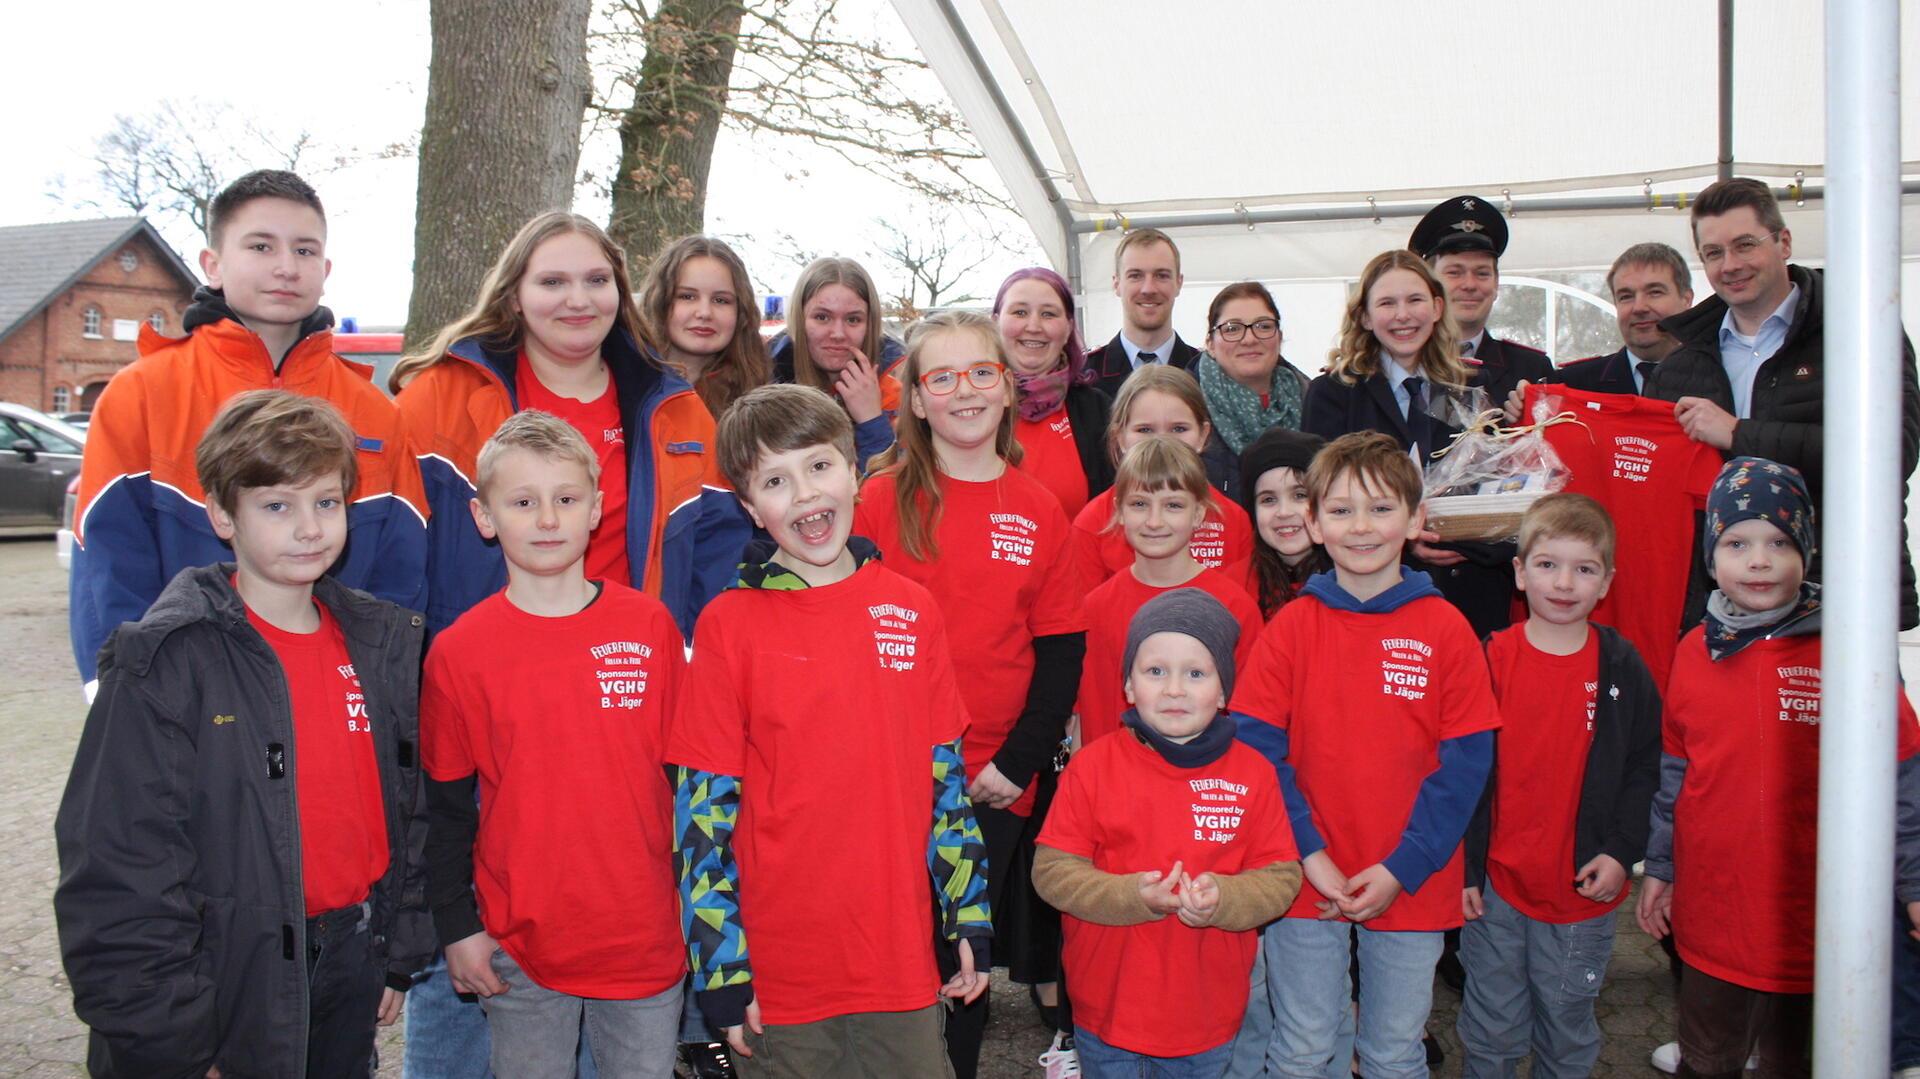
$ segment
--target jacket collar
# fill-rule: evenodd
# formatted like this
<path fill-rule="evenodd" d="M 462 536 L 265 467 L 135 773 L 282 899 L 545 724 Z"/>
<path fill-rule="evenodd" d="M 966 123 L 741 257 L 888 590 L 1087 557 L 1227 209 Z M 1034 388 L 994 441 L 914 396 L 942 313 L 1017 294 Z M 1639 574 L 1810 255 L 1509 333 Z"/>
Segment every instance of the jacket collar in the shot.
<path fill-rule="evenodd" d="M 1405 418 L 1402 413 L 1390 379 L 1384 371 L 1377 370 L 1364 381 L 1364 389 L 1373 400 L 1377 409 L 1393 427 L 1393 432 L 1403 446 L 1412 446 L 1413 438 Z"/>
<path fill-rule="evenodd" d="M 1729 306 L 1716 294 L 1712 294 L 1693 308 L 1662 321 L 1660 327 L 1687 346 L 1709 349 L 1717 356 L 1719 331 Z M 1821 330 L 1823 307 L 1820 294 L 1823 287 L 1823 272 L 1789 263 L 1788 271 L 1791 282 L 1801 289 L 1782 350 Z"/>
<path fill-rule="evenodd" d="M 736 577 L 729 587 L 778 591 L 803 590 L 812 587 L 797 574 L 772 559 L 780 552 L 777 544 L 770 539 L 749 541 L 742 553 Z M 853 555 L 856 572 L 868 563 L 880 560 L 880 551 L 872 541 L 857 535 L 849 535 L 847 550 Z"/>
<path fill-rule="evenodd" d="M 637 345 L 623 328 L 616 326 L 603 344 L 603 355 L 616 386 L 624 416 L 629 402 L 639 402 L 680 391 L 691 391 L 691 386 L 683 379 L 654 360 Z M 513 408 L 519 410 L 516 379 L 520 348 L 477 337 L 468 337 L 455 342 L 448 350 L 448 355 L 469 364 L 494 380 L 504 389 Z"/>
<path fill-rule="evenodd" d="M 262 361 L 269 376 L 279 375 L 283 382 L 300 380 L 312 362 L 331 355 L 333 315 L 327 307 L 319 306 L 301 323 L 298 337 L 277 365 L 259 335 L 247 327 L 232 310 L 221 290 L 202 285 L 197 289 L 183 319 L 183 329 L 213 346 L 213 352 L 228 363 L 242 368 L 253 369 Z"/>
<path fill-rule="evenodd" d="M 1302 589 L 1303 593 L 1311 595 L 1333 609 L 1364 614 L 1388 613 L 1421 598 L 1441 595 L 1428 574 L 1403 565 L 1399 582 L 1380 594 L 1362 602 L 1339 585 L 1335 572 L 1329 571 L 1313 575 Z"/>

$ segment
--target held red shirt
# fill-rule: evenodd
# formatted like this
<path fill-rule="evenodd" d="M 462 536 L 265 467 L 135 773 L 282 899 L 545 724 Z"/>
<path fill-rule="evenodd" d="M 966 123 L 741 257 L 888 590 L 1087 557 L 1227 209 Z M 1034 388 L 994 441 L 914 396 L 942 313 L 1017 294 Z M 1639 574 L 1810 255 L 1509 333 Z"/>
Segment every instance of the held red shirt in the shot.
<path fill-rule="evenodd" d="M 1487 873 L 1497 893 L 1522 913 L 1543 923 L 1568 924 L 1610 913 L 1628 893 L 1624 888 L 1612 903 L 1596 903 L 1579 895 L 1573 883 L 1575 827 L 1587 760 L 1593 737 L 1599 678 L 1599 636 L 1589 629 L 1586 645 L 1573 655 L 1559 656 L 1542 651 L 1527 639 L 1524 624 L 1493 633 L 1485 649 L 1502 718 L 1497 748 Z"/>
<path fill-rule="evenodd" d="M 1089 498 L 1089 485 L 1074 437 L 1070 418 L 1063 404 L 1052 413 L 1037 420 L 1016 418 L 1015 436 L 1024 453 L 1019 469 L 1037 479 L 1057 497 L 1065 515 L 1070 521 L 1085 506 Z"/>
<path fill-rule="evenodd" d="M 672 617 L 658 600 L 609 581 L 597 599 L 573 616 L 541 618 L 515 607 L 503 590 L 480 602 L 434 639 L 423 675 L 421 714 L 423 761 L 428 776 L 442 782 L 478 775 L 481 817 L 474 852 L 475 892 L 485 929 L 537 984 L 554 991 L 609 1000 L 651 996 L 680 981 L 686 968 L 672 855 L 672 811 L 663 753 L 670 710 L 684 678 L 684 644 Z"/>
<path fill-rule="evenodd" d="M 1212 494 L 1214 507 L 1207 512 L 1189 544 L 1190 555 L 1206 567 L 1223 571 L 1232 580 L 1240 583 L 1250 596 L 1254 591 L 1252 560 L 1254 537 L 1251 521 L 1243 508 L 1216 489 Z M 1135 557 L 1122 528 L 1113 525 L 1115 491 L 1111 488 L 1089 501 L 1073 521 L 1081 536 L 1080 546 L 1088 582 L 1097 583 L 1132 565 Z"/>
<path fill-rule="evenodd" d="M 1169 869 L 1177 859 L 1189 875 L 1237 873 L 1297 859 L 1275 772 L 1260 754 L 1237 742 L 1215 763 L 1192 769 L 1175 767 L 1130 733 L 1103 739 L 1076 755 L 1063 775 L 1038 843 L 1091 861 L 1096 869 L 1117 875 Z M 1063 914 L 1064 962 L 1072 986 L 1075 1019 L 1104 1042 L 1135 1053 L 1174 1057 L 1202 1052 L 1232 1040 L 1241 1025 L 1257 939 L 1256 932 L 1187 927 L 1176 915 L 1133 926 L 1104 926 Z"/>
<path fill-rule="evenodd" d="M 1817 635 L 1762 640 L 1719 662 L 1709 660 L 1702 628 L 1695 627 L 1680 643 L 1664 700 L 1663 751 L 1687 761 L 1686 776 L 1674 810 L 1674 879 L 1672 918 L 1679 953 L 1688 964 L 1726 981 L 1770 993 L 1812 992 L 1821 698 L 1821 638 Z M 1904 761 L 1920 750 L 1920 723 L 1904 690 L 1897 693 L 1897 756 Z"/>
<path fill-rule="evenodd" d="M 932 747 L 958 739 L 967 725 L 940 610 L 926 588 L 871 560 L 846 579 L 831 585 L 795 590 L 730 589 L 709 602 L 697 625 L 689 685 L 677 711 L 667 756 L 670 763 L 741 778 L 741 801 L 733 837 L 741 890 L 740 909 L 757 998 L 765 1023 L 799 1024 L 846 1014 L 916 1010 L 933 1004 L 940 981 L 933 957 L 933 897 L 927 854 L 933 820 Z"/>
<path fill-rule="evenodd" d="M 1548 428 L 1544 435 L 1571 473 L 1566 490 L 1591 496 L 1604 505 L 1616 524 L 1616 575 L 1607 595 L 1591 614 L 1592 620 L 1617 628 L 1641 653 L 1658 685 L 1665 685 L 1679 636 L 1690 571 L 1700 549 L 1694 521 L 1724 462 L 1718 449 L 1689 439 L 1673 416 L 1674 404 L 1631 395 L 1589 393 L 1557 385 L 1532 385 L 1525 391 L 1528 416 L 1541 396 L 1556 397 L 1584 426 L 1564 422 Z"/>
<path fill-rule="evenodd" d="M 1085 603 L 1087 619 L 1087 648 L 1076 705 L 1080 721 L 1080 742 L 1083 747 L 1120 728 L 1120 718 L 1126 709 L 1123 664 L 1127 634 L 1132 617 L 1148 600 L 1175 587 L 1197 587 L 1218 599 L 1241 626 L 1235 653 L 1236 671 L 1244 670 L 1264 623 L 1257 605 L 1242 587 L 1218 570 L 1202 568 L 1200 573 L 1183 585 L 1165 587 L 1142 584 L 1129 567 L 1114 574 L 1087 596 Z"/>
<path fill-rule="evenodd" d="M 616 388 L 610 377 L 606 391 L 593 401 L 581 401 L 559 395 L 546 388 L 535 375 L 523 351 L 516 369 L 516 395 L 521 408 L 544 410 L 565 420 L 583 435 L 596 454 L 601 469 L 598 487 L 602 497 L 601 521 L 590 535 L 584 570 L 589 578 L 632 585 L 626 534 L 629 482 L 625 436 Z"/>
<path fill-rule="evenodd" d="M 975 483 L 938 476 L 942 507 L 935 533 L 938 555 L 928 562 L 910 557 L 901 544 L 894 472 L 876 474 L 863 485 L 854 530 L 877 544 L 888 567 L 926 587 L 941 607 L 966 710 L 971 719 L 962 748 L 969 782 L 999 751 L 1025 706 L 1035 664 L 1033 638 L 1085 630 L 1071 526 L 1054 497 L 1036 478 L 1010 468 L 994 481 Z M 1022 816 L 1031 813 L 1036 785 L 1031 783 L 1008 809 Z"/>
<path fill-rule="evenodd" d="M 301 634 L 279 629 L 247 608 L 247 619 L 273 649 L 286 677 L 294 725 L 294 766 L 301 843 L 300 858 L 306 915 L 310 916 L 362 902 L 389 865 L 390 849 L 370 716 L 339 625 L 324 604 L 315 603 L 321 623 L 316 632 Z"/>
<path fill-rule="evenodd" d="M 1439 742 L 1499 728 L 1500 720 L 1481 646 L 1463 616 L 1441 596 L 1425 596 L 1387 613 L 1365 614 L 1332 609 L 1312 595 L 1304 595 L 1282 607 L 1261 633 L 1246 669 L 1238 678 L 1231 709 L 1288 730 L 1290 759 L 1330 858 L 1348 876 L 1382 861 L 1398 847 L 1422 782 L 1439 766 Z M 1462 925 L 1463 853 L 1457 845 L 1449 861 L 1414 893 L 1404 893 L 1367 926 L 1388 931 L 1436 931 Z M 1308 882 L 1287 917 L 1315 918 L 1322 897 Z"/>

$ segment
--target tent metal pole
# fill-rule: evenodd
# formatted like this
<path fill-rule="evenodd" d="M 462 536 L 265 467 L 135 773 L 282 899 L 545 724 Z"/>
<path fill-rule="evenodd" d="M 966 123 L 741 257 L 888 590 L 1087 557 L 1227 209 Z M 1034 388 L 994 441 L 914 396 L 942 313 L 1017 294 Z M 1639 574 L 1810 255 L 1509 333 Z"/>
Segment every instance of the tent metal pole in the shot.
<path fill-rule="evenodd" d="M 1893 885 L 1896 697 L 1901 689 L 1897 659 L 1897 590 L 1890 587 L 1901 538 L 1900 326 L 1900 92 L 1898 0 L 1826 0 L 1827 266 L 1824 283 L 1825 315 L 1824 487 L 1821 526 L 1824 598 L 1815 952 L 1814 1074 L 1835 1079 L 1888 1074 L 1892 932 L 1888 911 Z"/>
<path fill-rule="evenodd" d="M 1734 55 L 1734 0 L 1719 0 L 1718 41 L 1718 140 L 1717 175 L 1720 180 L 1730 179 L 1734 173 L 1733 139 L 1734 95 L 1733 71 Z"/>
<path fill-rule="evenodd" d="M 1262 210 L 1126 215 L 1125 229 L 1152 227 L 1167 230 L 1228 225 L 1243 227 L 1254 224 L 1421 217 L 1432 208 L 1432 203 L 1375 204 L 1357 203 L 1328 206 L 1276 208 Z M 1607 196 L 1562 196 L 1516 197 L 1511 200 L 1511 213 L 1683 209 L 1686 202 L 1677 196 L 1636 194 Z M 1826 187 L 1811 183 L 1798 188 L 1773 188 L 1777 198 L 1787 203 L 1822 200 Z M 1101 219 L 1074 219 L 1069 231 L 1080 234 L 1119 231 L 1112 217 Z M 1920 180 L 1900 180 L 1897 165 L 1891 189 L 1903 194 L 1920 194 Z M 1848 117 L 1848 123 L 1859 123 L 1859 117 Z"/>

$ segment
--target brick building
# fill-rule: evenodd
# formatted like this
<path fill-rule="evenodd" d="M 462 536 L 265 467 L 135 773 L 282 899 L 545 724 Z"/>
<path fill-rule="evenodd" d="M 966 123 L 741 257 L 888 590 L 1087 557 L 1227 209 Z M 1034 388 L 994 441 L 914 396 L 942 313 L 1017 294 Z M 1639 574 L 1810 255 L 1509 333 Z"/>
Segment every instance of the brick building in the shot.
<path fill-rule="evenodd" d="M 192 293 L 200 282 L 191 269 L 143 217 L 129 217 L 0 228 L 0 399 L 50 412 L 89 411 L 111 375 L 137 358 L 136 337 L 141 321 L 177 336 Z"/>

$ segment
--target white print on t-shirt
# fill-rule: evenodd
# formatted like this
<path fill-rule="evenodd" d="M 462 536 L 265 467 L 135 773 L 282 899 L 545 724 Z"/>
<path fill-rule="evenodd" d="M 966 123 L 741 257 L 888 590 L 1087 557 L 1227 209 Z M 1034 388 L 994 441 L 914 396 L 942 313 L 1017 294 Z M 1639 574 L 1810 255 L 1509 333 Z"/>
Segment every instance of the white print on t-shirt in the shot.
<path fill-rule="evenodd" d="M 869 613 L 875 620 L 874 636 L 881 669 L 897 671 L 912 671 L 916 665 L 918 638 L 912 627 L 920 615 L 917 611 L 889 603 L 868 607 Z"/>
<path fill-rule="evenodd" d="M 1809 724 L 1818 724 L 1820 720 L 1821 675 L 1819 667 L 1799 666 L 1776 667 L 1776 675 L 1780 681 L 1776 691 L 1779 709 L 1777 717 L 1779 721 Z"/>
<path fill-rule="evenodd" d="M 1593 732 L 1597 705 L 1597 681 L 1589 681 L 1584 683 L 1584 690 L 1587 696 L 1586 701 L 1586 731 Z"/>
<path fill-rule="evenodd" d="M 609 709 L 637 709 L 643 707 L 649 678 L 645 663 L 654 654 L 650 645 L 630 641 L 614 641 L 595 646 L 589 650 L 596 667 L 594 674 L 599 689 L 601 707 Z"/>
<path fill-rule="evenodd" d="M 624 435 L 622 428 L 618 426 L 603 428 L 603 443 L 607 445 L 617 445 L 623 443 Z"/>
<path fill-rule="evenodd" d="M 1204 566 L 1215 569 L 1221 568 L 1225 562 L 1225 524 L 1218 520 L 1204 520 L 1195 530 L 1189 546 L 1190 555 Z"/>
<path fill-rule="evenodd" d="M 347 728 L 349 732 L 371 733 L 371 725 L 360 681 L 353 665 L 349 663 L 335 666 L 337 673 L 348 683 L 345 693 L 345 702 L 347 718 Z"/>
<path fill-rule="evenodd" d="M 1193 837 L 1195 841 L 1225 844 L 1234 840 L 1246 809 L 1240 802 L 1249 789 L 1244 785 L 1217 778 L 1202 778 L 1189 781 L 1190 788 L 1199 800 L 1190 805 L 1194 824 Z"/>
<path fill-rule="evenodd" d="M 1385 638 L 1380 642 L 1386 654 L 1382 660 L 1382 690 L 1384 695 L 1400 697 L 1410 701 L 1424 700 L 1430 672 L 1427 665 L 1432 655 L 1432 648 L 1424 642 L 1408 638 Z"/>
<path fill-rule="evenodd" d="M 1063 413 L 1061 417 L 1049 423 L 1049 428 L 1055 435 L 1064 436 L 1070 436 L 1071 432 L 1070 420 Z"/>
<path fill-rule="evenodd" d="M 1637 436 L 1623 435 L 1614 437 L 1614 454 L 1611 477 L 1637 483 L 1644 483 L 1651 479 L 1654 457 L 1658 450 L 1657 443 Z"/>
<path fill-rule="evenodd" d="M 990 531 L 990 559 L 1025 567 L 1031 565 L 1035 547 L 1034 535 L 1037 531 L 1037 523 L 1023 516 L 1009 513 L 994 513 L 989 515 Z"/>

